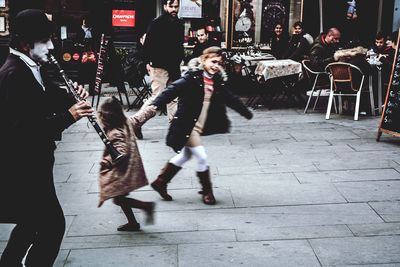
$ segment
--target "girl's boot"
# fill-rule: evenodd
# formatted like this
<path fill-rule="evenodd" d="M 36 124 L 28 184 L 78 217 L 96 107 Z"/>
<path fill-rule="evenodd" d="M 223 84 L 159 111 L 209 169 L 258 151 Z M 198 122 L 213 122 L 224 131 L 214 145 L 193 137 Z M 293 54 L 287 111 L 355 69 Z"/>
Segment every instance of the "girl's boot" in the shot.
<path fill-rule="evenodd" d="M 161 171 L 156 180 L 152 183 L 151 182 L 151 187 L 160 194 L 163 199 L 167 201 L 171 201 L 172 197 L 167 193 L 167 185 L 172 179 L 181 169 L 181 167 L 179 167 L 173 164 L 168 162 L 165 166 Z"/>
<path fill-rule="evenodd" d="M 197 172 L 197 176 L 199 177 L 200 183 L 202 186 L 202 191 L 198 192 L 203 195 L 202 198 L 203 202 L 208 205 L 212 205 L 216 204 L 216 200 L 213 194 L 212 189 L 212 185 L 210 179 L 210 172 L 208 168 L 206 171 L 201 172 Z"/>

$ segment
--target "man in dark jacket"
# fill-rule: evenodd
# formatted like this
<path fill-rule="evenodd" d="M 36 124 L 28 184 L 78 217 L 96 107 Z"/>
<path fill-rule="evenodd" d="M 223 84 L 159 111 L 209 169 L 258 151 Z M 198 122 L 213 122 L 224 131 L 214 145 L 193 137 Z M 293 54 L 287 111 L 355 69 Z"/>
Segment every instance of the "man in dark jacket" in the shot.
<path fill-rule="evenodd" d="M 337 45 L 340 41 L 341 35 L 340 31 L 336 28 L 330 28 L 327 33 L 323 33 L 318 36 L 312 46 L 310 50 L 310 60 L 311 68 L 315 71 L 324 71 L 325 67 L 330 63 L 336 61 L 334 55 L 337 49 Z"/>
<path fill-rule="evenodd" d="M 201 56 L 204 50 L 212 46 L 219 46 L 221 45 L 214 40 L 209 38 L 209 34 L 205 26 L 204 26 L 196 30 L 197 43 L 194 46 L 192 55 L 191 55 L 190 59 Z"/>
<path fill-rule="evenodd" d="M 149 75 L 152 81 L 152 96 L 143 104 L 142 108 L 146 108 L 165 87 L 166 89 L 167 84 L 176 80 L 181 76 L 180 69 L 180 65 L 184 57 L 184 50 L 183 46 L 184 38 L 184 28 L 182 20 L 178 18 L 179 4 L 179 0 L 163 0 L 163 4 L 164 10 L 163 14 L 153 20 L 148 28 L 144 45 L 144 54 L 151 67 Z M 167 105 L 168 117 L 171 120 L 176 109 L 176 101 Z M 142 139 L 141 129 L 136 129 L 137 138 Z"/>
<path fill-rule="evenodd" d="M 90 116 L 94 112 L 89 103 L 82 101 L 77 103 L 66 91 L 56 86 L 49 85 L 40 72 L 41 64 L 48 63 L 47 55 L 54 47 L 50 37 L 53 32 L 53 26 L 43 11 L 35 9 L 26 9 L 16 15 L 11 32 L 10 53 L 0 71 L 0 113 L 4 115 L 0 137 L 2 141 L 2 152 L 6 155 L 0 163 L 0 168 L 7 171 L 7 175 L 2 175 L 0 179 L 0 223 L 11 223 L 16 224 L 0 259 L 0 266 L 22 266 L 22 261 L 26 254 L 25 266 L 36 266 L 51 267 L 57 257 L 65 230 L 65 220 L 63 212 L 57 197 L 53 179 L 53 173 L 55 141 L 60 139 L 63 130 L 84 116 Z M 80 86 L 78 90 L 79 97 L 86 98 L 89 94 Z"/>
<path fill-rule="evenodd" d="M 293 33 L 289 41 L 288 48 L 287 52 L 285 53 L 284 58 L 291 59 L 300 62 L 308 57 L 309 51 L 313 42 L 314 41 L 312 36 L 304 31 L 302 21 L 298 21 L 294 23 L 293 28 Z"/>

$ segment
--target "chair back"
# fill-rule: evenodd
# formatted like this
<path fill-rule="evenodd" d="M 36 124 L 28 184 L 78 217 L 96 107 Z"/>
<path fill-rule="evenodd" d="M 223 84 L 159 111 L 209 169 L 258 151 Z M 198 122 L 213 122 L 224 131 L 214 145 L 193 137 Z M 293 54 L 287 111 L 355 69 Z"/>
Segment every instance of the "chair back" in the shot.
<path fill-rule="evenodd" d="M 305 71 L 304 71 L 308 80 L 311 82 L 311 85 L 317 78 L 316 83 L 316 87 L 319 88 L 329 88 L 329 83 L 328 73 L 327 73 L 324 71 L 315 71 L 311 69 L 310 64 L 310 60 L 306 59 L 301 61 L 302 65 Z"/>
<path fill-rule="evenodd" d="M 362 71 L 356 66 L 349 63 L 343 62 L 337 62 L 333 63 L 329 63 L 325 69 L 330 76 L 333 82 L 333 91 L 339 91 L 343 93 L 353 93 L 361 90 L 363 83 L 364 79 L 364 75 Z"/>
<path fill-rule="evenodd" d="M 312 75 L 322 74 L 326 72 L 316 71 L 312 70 L 310 64 L 311 66 L 310 60 L 306 59 L 304 59 L 303 61 L 302 59 L 302 63 L 301 61 L 303 67 L 306 71 L 307 75 L 314 74 Z"/>

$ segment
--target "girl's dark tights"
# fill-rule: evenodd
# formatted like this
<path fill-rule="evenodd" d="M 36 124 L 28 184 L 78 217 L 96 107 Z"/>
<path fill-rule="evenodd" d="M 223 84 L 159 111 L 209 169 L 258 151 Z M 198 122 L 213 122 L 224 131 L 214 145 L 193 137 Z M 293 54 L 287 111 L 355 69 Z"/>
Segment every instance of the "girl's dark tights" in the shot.
<path fill-rule="evenodd" d="M 132 210 L 132 208 L 136 208 L 141 209 L 145 211 L 149 211 L 151 209 L 152 203 L 150 202 L 146 202 L 138 200 L 132 198 L 128 198 L 124 196 L 118 196 L 113 199 L 114 204 L 119 205 L 127 218 L 129 223 L 132 224 L 137 224 L 137 223 L 136 219 Z"/>

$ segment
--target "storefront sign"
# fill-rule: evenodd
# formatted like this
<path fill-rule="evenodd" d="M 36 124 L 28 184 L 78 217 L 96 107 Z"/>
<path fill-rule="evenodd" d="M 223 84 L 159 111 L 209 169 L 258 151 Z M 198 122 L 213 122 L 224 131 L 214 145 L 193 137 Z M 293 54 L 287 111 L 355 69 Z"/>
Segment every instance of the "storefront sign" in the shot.
<path fill-rule="evenodd" d="M 202 18 L 202 0 L 181 0 L 180 7 L 179 16 L 185 18 Z"/>
<path fill-rule="evenodd" d="M 69 53 L 64 53 L 63 56 L 63 60 L 67 62 L 71 60 L 71 54 Z"/>
<path fill-rule="evenodd" d="M 112 26 L 121 27 L 135 27 L 135 10 L 112 10 Z"/>
<path fill-rule="evenodd" d="M 72 57 L 75 61 L 79 60 L 80 56 L 78 53 L 74 53 Z"/>

